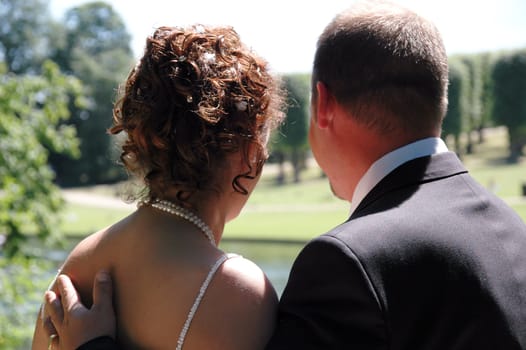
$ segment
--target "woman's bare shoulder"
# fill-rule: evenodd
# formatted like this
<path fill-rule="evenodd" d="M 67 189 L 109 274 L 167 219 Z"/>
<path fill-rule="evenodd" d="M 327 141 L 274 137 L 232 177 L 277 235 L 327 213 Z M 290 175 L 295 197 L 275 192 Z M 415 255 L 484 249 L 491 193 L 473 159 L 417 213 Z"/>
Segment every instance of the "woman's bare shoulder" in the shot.
<path fill-rule="evenodd" d="M 213 281 L 210 285 L 201 307 L 201 317 L 207 317 L 205 324 L 212 322 L 216 325 L 214 329 L 202 329 L 203 322 L 197 320 L 195 326 L 200 328 L 195 334 L 212 333 L 208 339 L 214 339 L 215 344 L 222 344 L 217 348 L 240 349 L 263 349 L 272 333 L 275 324 L 278 300 L 274 288 L 265 274 L 256 264 L 249 260 L 241 257 L 236 257 L 227 260 L 218 271 Z M 205 347 L 209 344 L 195 344 L 196 338 L 188 340 L 198 346 L 194 348 Z M 207 337 L 201 337 L 201 340 L 206 341 Z"/>
<path fill-rule="evenodd" d="M 238 292 L 247 294 L 247 297 L 265 298 L 266 297 L 275 297 L 275 293 L 274 288 L 261 268 L 252 261 L 241 256 L 232 256 L 231 258 L 226 260 L 219 272 L 219 279 L 223 285 L 223 287 L 238 289 Z"/>
<path fill-rule="evenodd" d="M 215 283 L 211 289 L 219 295 L 224 301 L 225 307 L 247 310 L 248 315 L 252 312 L 259 312 L 265 317 L 268 313 L 268 308 L 274 309 L 277 304 L 277 298 L 275 290 L 272 284 L 260 267 L 250 260 L 240 256 L 226 260 L 215 279 Z M 253 307 L 252 311 L 248 310 Z"/>
<path fill-rule="evenodd" d="M 66 274 L 70 277 L 80 293 L 81 297 L 88 302 L 91 303 L 91 291 L 93 279 L 97 271 L 101 269 L 105 269 L 111 272 L 115 255 L 115 245 L 126 230 L 130 220 L 133 220 L 133 214 L 118 222 L 89 235 L 83 239 L 72 249 L 61 268 L 60 272 Z"/>

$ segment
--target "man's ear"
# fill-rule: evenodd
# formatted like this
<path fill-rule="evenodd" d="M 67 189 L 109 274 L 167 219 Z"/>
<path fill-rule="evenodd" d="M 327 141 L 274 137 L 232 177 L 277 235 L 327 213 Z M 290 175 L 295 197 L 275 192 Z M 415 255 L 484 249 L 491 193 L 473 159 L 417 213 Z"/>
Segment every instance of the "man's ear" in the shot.
<path fill-rule="evenodd" d="M 324 83 L 319 80 L 316 85 L 317 96 L 315 100 L 315 107 L 316 122 L 319 128 L 327 128 L 332 121 L 333 116 L 334 98 Z"/>

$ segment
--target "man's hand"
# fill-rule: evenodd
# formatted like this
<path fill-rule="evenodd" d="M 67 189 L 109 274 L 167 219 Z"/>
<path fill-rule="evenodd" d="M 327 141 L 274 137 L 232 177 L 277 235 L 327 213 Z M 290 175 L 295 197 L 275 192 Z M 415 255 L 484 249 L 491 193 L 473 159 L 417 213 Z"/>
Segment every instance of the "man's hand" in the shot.
<path fill-rule="evenodd" d="M 44 309 L 47 316 L 44 321 L 44 327 L 49 337 L 58 333 L 58 337 L 52 338 L 53 345 L 53 349 L 68 350 L 73 350 L 90 340 L 102 336 L 109 336 L 115 340 L 116 325 L 112 302 L 112 283 L 108 272 L 100 271 L 95 278 L 93 289 L 93 304 L 91 309 L 87 309 L 81 302 L 77 292 L 68 276 L 64 275 L 60 275 L 57 279 L 58 295 L 51 291 L 46 292 Z"/>

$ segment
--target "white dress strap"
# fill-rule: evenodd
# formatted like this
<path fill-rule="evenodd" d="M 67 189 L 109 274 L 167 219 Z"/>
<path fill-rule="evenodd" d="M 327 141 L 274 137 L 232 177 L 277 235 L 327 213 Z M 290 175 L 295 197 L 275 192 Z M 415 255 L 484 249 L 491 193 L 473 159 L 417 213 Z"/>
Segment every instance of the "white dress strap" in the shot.
<path fill-rule="evenodd" d="M 181 350 L 184 343 L 185 338 L 195 314 L 207 289 L 209 284 L 220 266 L 227 260 L 235 257 L 239 257 L 239 255 L 233 254 L 224 254 L 217 260 L 210 270 L 206 278 L 203 282 L 201 286 L 198 294 L 190 310 L 177 341 L 177 345 L 176 350 Z"/>

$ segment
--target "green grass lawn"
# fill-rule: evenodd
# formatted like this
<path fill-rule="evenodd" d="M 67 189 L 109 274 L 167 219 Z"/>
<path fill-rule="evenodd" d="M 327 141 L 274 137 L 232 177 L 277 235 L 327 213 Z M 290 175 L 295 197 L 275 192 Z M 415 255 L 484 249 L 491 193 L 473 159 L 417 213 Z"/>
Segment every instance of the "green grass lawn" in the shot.
<path fill-rule="evenodd" d="M 522 219 L 526 221 L 526 203 L 524 204 L 515 204 L 511 205 L 513 209 L 517 212 Z"/>
<path fill-rule="evenodd" d="M 317 211 L 313 211 L 309 209 L 302 211 L 291 211 L 287 210 L 262 212 L 256 211 L 245 212 L 236 219 L 226 225 L 224 238 L 268 239 L 273 240 L 307 240 L 327 231 L 333 227 L 345 221 L 347 218 L 345 210 L 338 209 Z"/>
<path fill-rule="evenodd" d="M 290 184 L 282 186 L 274 186 L 271 178 L 264 179 L 252 195 L 243 211 L 238 218 L 227 224 L 224 234 L 224 238 L 263 239 L 307 240 L 328 230 L 346 219 L 349 206 L 346 202 L 335 199 L 332 195 L 326 179 L 316 176 L 315 178 L 307 176 L 304 182 L 297 184 Z M 62 232 L 70 236 L 83 236 L 97 231 L 127 216 L 133 210 L 101 208 L 96 206 L 68 203 L 63 214 Z"/>
<path fill-rule="evenodd" d="M 281 186 L 275 185 L 275 175 L 266 171 L 240 216 L 225 227 L 224 238 L 263 239 L 307 240 L 328 230 L 346 220 L 349 207 L 348 203 L 338 200 L 332 195 L 327 179 L 320 176 L 321 172 L 317 167 L 312 167 L 302 175 L 303 179 L 301 183 L 287 183 Z M 487 134 L 487 142 L 476 146 L 474 155 L 465 155 L 463 160 L 470 173 L 483 185 L 489 188 L 506 201 L 526 220 L 526 200 L 522 200 L 522 185 L 526 180 L 526 166 L 522 164 L 507 164 L 505 161 L 507 153 L 504 130 L 497 130 Z M 132 209 L 111 209 L 75 204 L 68 204 L 64 217 L 62 231 L 68 235 L 85 236 L 117 221 L 129 214 Z M 92 190 L 97 194 L 110 194 L 116 191 L 110 187 L 98 186 Z"/>
<path fill-rule="evenodd" d="M 95 207 L 95 206 L 68 203 L 62 217 L 62 224 L 61 231 L 69 236 L 84 236 L 93 233 L 118 221 L 130 214 L 131 210 L 112 209 Z"/>
<path fill-rule="evenodd" d="M 256 188 L 240 216 L 228 224 L 225 229 L 225 238 L 251 238 L 266 239 L 307 240 L 327 231 L 346 220 L 349 209 L 349 203 L 337 199 L 333 196 L 327 179 L 320 176 L 321 172 L 318 168 L 313 168 L 303 174 L 301 183 L 289 183 L 279 186 L 275 184 L 275 176 L 271 174 L 265 174 Z"/>
<path fill-rule="evenodd" d="M 489 130 L 486 134 L 486 142 L 476 145 L 474 154 L 470 155 L 465 155 L 462 160 L 474 178 L 478 180 L 483 185 L 493 190 L 496 194 L 504 199 L 522 197 L 522 184 L 526 182 L 526 165 L 522 162 L 510 164 L 506 161 L 508 153 L 506 130 L 502 128 Z"/>

